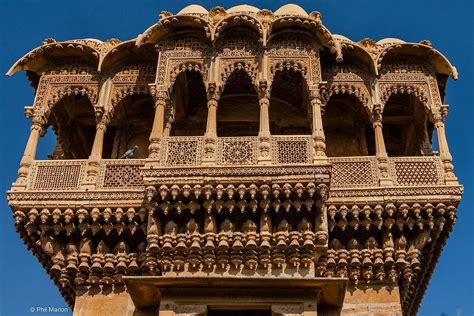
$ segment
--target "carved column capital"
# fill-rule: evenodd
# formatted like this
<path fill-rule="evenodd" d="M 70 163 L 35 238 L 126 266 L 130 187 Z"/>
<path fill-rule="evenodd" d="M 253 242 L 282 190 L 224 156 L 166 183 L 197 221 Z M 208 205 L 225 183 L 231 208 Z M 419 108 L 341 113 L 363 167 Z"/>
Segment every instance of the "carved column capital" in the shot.
<path fill-rule="evenodd" d="M 209 101 L 215 101 L 217 104 L 217 102 L 219 99 L 220 95 L 219 90 L 215 82 L 209 82 L 206 90 L 208 103 L 209 105 Z"/>

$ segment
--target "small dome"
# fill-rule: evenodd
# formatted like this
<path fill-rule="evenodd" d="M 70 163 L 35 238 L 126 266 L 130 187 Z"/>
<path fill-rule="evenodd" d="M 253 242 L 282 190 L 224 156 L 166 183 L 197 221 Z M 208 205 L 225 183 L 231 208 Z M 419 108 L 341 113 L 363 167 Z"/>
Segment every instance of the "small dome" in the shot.
<path fill-rule="evenodd" d="M 261 10 L 256 7 L 249 5 L 245 5 L 238 5 L 230 8 L 225 11 L 229 13 L 244 12 L 251 12 L 256 13 Z"/>
<path fill-rule="evenodd" d="M 197 14 L 208 14 L 208 11 L 203 7 L 199 5 L 193 4 L 188 6 L 187 6 L 179 11 L 177 14 L 178 15 Z"/>
<path fill-rule="evenodd" d="M 405 41 L 395 38 L 385 38 L 376 42 L 376 44 L 381 45 L 389 44 L 406 43 Z"/>
<path fill-rule="evenodd" d="M 282 6 L 277 10 L 276 10 L 274 14 L 277 16 L 278 15 L 295 15 L 307 17 L 309 15 L 308 14 L 304 9 L 299 6 L 295 4 L 287 4 Z"/>

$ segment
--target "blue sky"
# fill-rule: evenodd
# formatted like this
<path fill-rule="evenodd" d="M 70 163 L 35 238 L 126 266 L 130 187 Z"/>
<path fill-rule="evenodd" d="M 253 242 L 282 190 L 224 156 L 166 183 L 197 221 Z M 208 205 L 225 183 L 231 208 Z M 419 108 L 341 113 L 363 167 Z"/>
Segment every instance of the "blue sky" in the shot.
<path fill-rule="evenodd" d="M 473 212 L 468 206 L 474 203 L 472 192 L 472 162 L 474 150 L 472 141 L 473 99 L 473 28 L 474 0 L 319 0 L 295 2 L 310 12 L 314 10 L 321 12 L 324 23 L 333 34 L 342 34 L 354 40 L 369 37 L 376 40 L 386 37 L 394 37 L 415 42 L 426 39 L 450 59 L 460 72 L 459 81 L 449 81 L 445 102 L 451 106 L 447 124 L 447 133 L 449 145 L 454 158 L 456 173 L 465 187 L 464 198 L 458 210 L 458 221 L 438 263 L 420 310 L 419 315 L 474 315 L 474 238 L 472 233 L 474 222 Z M 147 0 L 125 1 L 83 0 L 79 1 L 23 0 L 0 0 L 0 73 L 4 74 L 16 60 L 31 49 L 41 44 L 43 39 L 50 37 L 60 40 L 79 38 L 97 38 L 103 40 L 110 38 L 131 39 L 156 22 L 159 12 L 163 10 L 175 12 L 190 2 Z M 0 315 L 35 315 L 29 309 L 43 306 L 66 307 L 58 291 L 32 254 L 28 252 L 15 232 L 10 209 L 5 199 L 0 199 Z M 23 106 L 33 104 L 33 91 L 24 74 L 20 73 L 11 78 L 0 76 L 0 117 L 2 130 L 1 147 L 0 192 L 7 190 L 15 179 L 18 166 L 29 132 L 30 122 L 23 118 Z M 53 136 L 49 133 L 40 142 L 38 156 L 44 158 L 53 146 Z M 268 1 L 247 1 L 253 6 L 275 10 L 286 2 L 278 0 Z M 196 1 L 208 9 L 218 5 L 228 8 L 241 3 L 234 1 Z"/>

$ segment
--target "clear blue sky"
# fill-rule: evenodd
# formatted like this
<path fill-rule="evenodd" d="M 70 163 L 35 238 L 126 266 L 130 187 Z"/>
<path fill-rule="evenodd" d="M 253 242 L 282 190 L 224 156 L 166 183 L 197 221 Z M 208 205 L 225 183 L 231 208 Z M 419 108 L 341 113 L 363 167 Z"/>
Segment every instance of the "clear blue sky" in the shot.
<path fill-rule="evenodd" d="M 369 37 L 376 40 L 386 37 L 394 37 L 415 42 L 426 39 L 450 59 L 460 72 L 460 80 L 448 82 L 446 103 L 450 104 L 450 112 L 447 123 L 448 142 L 455 161 L 456 172 L 465 187 L 464 198 L 458 210 L 458 221 L 443 252 L 423 301 L 419 315 L 474 315 L 474 263 L 473 210 L 467 206 L 474 204 L 472 193 L 473 125 L 473 27 L 474 1 L 470 0 L 318 0 L 296 2 L 308 11 L 321 11 L 324 23 L 333 34 L 342 34 L 354 40 Z M 81 38 L 97 38 L 103 40 L 114 37 L 125 40 L 135 37 L 156 22 L 159 12 L 163 10 L 175 12 L 191 2 L 148 0 L 125 1 L 83 0 L 76 1 L 38 0 L 0 0 L 0 74 L 4 74 L 16 60 L 31 49 L 41 44 L 44 38 L 52 37 L 58 40 Z M 0 315 L 35 315 L 28 310 L 37 306 L 66 307 L 58 291 L 34 257 L 26 249 L 15 232 L 11 212 L 5 199 L 0 197 Z M 0 76 L 0 117 L 2 130 L 1 147 L 0 192 L 7 190 L 15 178 L 21 156 L 28 137 L 30 122 L 23 118 L 23 106 L 33 104 L 33 91 L 22 72 L 11 78 Z M 247 1 L 253 6 L 275 10 L 285 2 L 278 0 L 268 1 Z M 196 1 L 208 9 L 218 5 L 228 8 L 241 3 L 234 1 Z M 44 157 L 52 147 L 52 138 L 50 134 L 40 141 L 39 157 Z"/>

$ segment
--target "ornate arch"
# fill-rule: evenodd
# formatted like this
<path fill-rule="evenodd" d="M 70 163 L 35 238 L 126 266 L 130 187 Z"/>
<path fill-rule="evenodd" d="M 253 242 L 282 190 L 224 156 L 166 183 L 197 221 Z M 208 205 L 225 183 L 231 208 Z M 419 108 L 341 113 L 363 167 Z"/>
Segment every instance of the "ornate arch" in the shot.
<path fill-rule="evenodd" d="M 366 66 L 369 72 L 368 75 L 376 77 L 378 74 L 378 69 L 374 59 L 370 53 L 363 47 L 354 42 L 347 38 L 341 35 L 333 35 L 341 44 L 341 48 L 345 60 L 354 58 Z"/>
<path fill-rule="evenodd" d="M 208 41 L 200 35 L 189 32 L 178 37 L 170 37 L 164 40 L 160 45 L 160 57 L 156 74 L 156 84 L 171 88 L 177 76 L 185 68 L 191 67 L 200 72 L 205 83 L 208 82 L 211 58 L 211 48 Z"/>
<path fill-rule="evenodd" d="M 178 29 L 199 30 L 203 31 L 207 38 L 211 39 L 211 27 L 206 19 L 195 15 L 178 15 L 174 16 L 168 12 L 162 12 L 160 15 L 160 19 L 158 23 L 150 27 L 137 37 L 136 44 L 138 47 L 148 43 L 156 44 L 167 35 L 172 34 L 174 30 Z"/>
<path fill-rule="evenodd" d="M 169 81 L 169 86 L 171 90 L 178 76 L 182 73 L 186 71 L 194 71 L 200 73 L 202 77 L 203 83 L 209 82 L 208 81 L 209 66 L 202 60 L 192 60 L 188 61 L 178 60 L 174 60 L 168 65 Z"/>
<path fill-rule="evenodd" d="M 426 41 L 421 43 L 395 43 L 383 49 L 376 58 L 376 64 L 378 69 L 380 70 L 385 62 L 385 59 L 390 56 L 397 55 L 408 55 L 420 57 L 428 62 L 436 72 L 450 76 L 451 76 L 456 80 L 458 77 L 457 69 L 452 65 L 448 59 L 437 50 L 433 48 L 429 42 Z"/>
<path fill-rule="evenodd" d="M 321 15 L 315 11 L 314 13 L 307 17 L 299 16 L 298 17 L 292 16 L 283 16 L 276 19 L 272 21 L 269 27 L 269 36 L 273 35 L 279 30 L 283 28 L 288 28 L 303 29 L 309 31 L 310 34 L 314 34 L 322 46 L 329 48 L 331 52 L 336 53 L 339 49 L 337 46 L 337 42 L 334 38 L 330 31 L 322 24 Z"/>
<path fill-rule="evenodd" d="M 353 95 L 360 101 L 366 112 L 370 115 L 372 109 L 371 98 L 370 93 L 365 83 L 358 83 L 354 82 L 350 83 L 338 82 L 332 82 L 328 87 L 328 88 L 323 95 L 323 104 L 327 104 L 332 95 L 336 95 L 345 94 L 349 95 Z"/>
<path fill-rule="evenodd" d="M 275 35 L 269 39 L 268 48 L 266 53 L 268 60 L 267 74 L 269 78 L 273 79 L 276 71 L 286 68 L 292 68 L 301 72 L 308 85 L 313 85 L 321 82 L 321 73 L 319 57 L 319 50 L 321 47 L 316 41 L 307 34 L 296 31 L 289 31 Z"/>
<path fill-rule="evenodd" d="M 379 84 L 380 98 L 384 106 L 393 94 L 406 94 L 415 96 L 425 107 L 427 111 L 431 110 L 430 103 L 430 95 L 428 87 L 426 83 L 383 83 Z"/>
<path fill-rule="evenodd" d="M 258 74 L 258 63 L 253 63 L 248 60 L 239 62 L 240 61 L 231 60 L 221 64 L 220 81 L 222 89 L 224 88 L 229 78 L 235 70 L 244 70 L 250 78 L 253 85 L 256 85 Z"/>
<path fill-rule="evenodd" d="M 139 47 L 136 46 L 136 40 L 132 39 L 121 43 L 118 40 L 110 44 L 106 51 L 103 54 L 100 59 L 98 66 L 98 70 L 105 73 L 111 71 L 115 68 L 119 67 L 120 65 L 129 63 L 130 60 L 141 61 L 149 60 L 156 64 L 157 55 L 155 50 L 152 45 L 143 45 Z"/>
<path fill-rule="evenodd" d="M 80 95 L 87 96 L 93 106 L 97 103 L 100 83 L 96 72 L 90 68 L 75 64 L 76 65 L 67 65 L 63 67 L 52 70 L 41 76 L 38 86 L 33 107 L 35 112 L 42 113 L 46 121 L 53 107 L 65 96 L 70 95 Z"/>
<path fill-rule="evenodd" d="M 107 103 L 109 107 L 106 111 L 106 116 L 109 121 L 113 116 L 116 107 L 125 97 L 133 95 L 140 95 L 151 94 L 149 90 L 149 85 L 155 82 L 155 70 L 156 64 L 138 63 L 123 67 L 117 72 L 111 75 L 112 84 L 111 88 L 110 99 Z"/>
<path fill-rule="evenodd" d="M 59 59 L 66 58 L 75 58 L 83 60 L 95 67 L 98 65 L 100 53 L 97 48 L 103 43 L 98 40 L 74 40 L 59 42 L 57 42 L 53 39 L 47 39 L 43 41 L 43 45 L 36 48 L 27 53 L 12 66 L 7 73 L 9 77 L 18 71 L 23 70 L 27 70 L 39 73 L 41 72 L 52 63 L 51 61 L 57 62 Z"/>
<path fill-rule="evenodd" d="M 263 43 L 266 36 L 264 27 L 262 23 L 257 19 L 248 14 L 231 14 L 226 16 L 218 22 L 216 24 L 211 34 L 211 38 L 214 44 L 225 31 L 235 27 L 246 27 L 251 29 L 257 32 L 259 37 L 259 42 Z"/>

